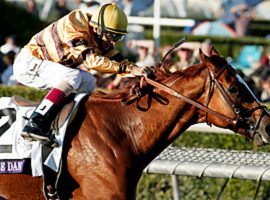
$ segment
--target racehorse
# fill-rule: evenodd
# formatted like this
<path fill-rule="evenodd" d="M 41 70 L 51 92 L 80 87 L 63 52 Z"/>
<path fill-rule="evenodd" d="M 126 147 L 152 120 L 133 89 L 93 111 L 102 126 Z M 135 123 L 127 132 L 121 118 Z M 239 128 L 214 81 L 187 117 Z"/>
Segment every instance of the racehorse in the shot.
<path fill-rule="evenodd" d="M 121 100 L 125 91 L 119 91 L 112 94 L 93 94 L 82 103 L 75 118 L 66 133 L 63 168 L 58 186 L 59 199 L 92 199 L 106 199 L 125 200 L 135 199 L 136 187 L 144 168 L 159 154 L 191 125 L 203 122 L 232 130 L 252 140 L 256 145 L 260 146 L 270 142 L 270 117 L 265 107 L 260 104 L 256 98 L 233 68 L 212 48 L 209 58 L 200 50 L 201 62 L 182 71 L 171 74 L 164 74 L 160 69 L 156 74 L 155 81 L 144 80 L 153 86 L 144 86 L 150 89 L 135 101 L 123 106 Z M 0 175 L 0 196 L 7 199 L 44 199 L 42 191 L 42 178 L 19 174 L 17 175 Z"/>

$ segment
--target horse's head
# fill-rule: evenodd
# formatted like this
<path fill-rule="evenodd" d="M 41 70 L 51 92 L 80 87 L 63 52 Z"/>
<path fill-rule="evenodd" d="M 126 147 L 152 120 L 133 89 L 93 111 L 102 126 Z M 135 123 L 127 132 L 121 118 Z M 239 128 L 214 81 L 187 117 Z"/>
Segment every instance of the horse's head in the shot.
<path fill-rule="evenodd" d="M 220 127 L 228 128 L 253 140 L 254 143 L 258 146 L 270 143 L 270 116 L 265 106 L 261 105 L 256 97 L 243 80 L 227 62 L 224 58 L 223 59 L 213 47 L 211 50 L 210 57 L 206 56 L 201 50 L 200 53 L 202 64 L 206 66 L 209 73 L 208 88 L 205 88 L 209 91 L 205 97 L 205 101 L 208 108 L 225 117 L 218 117 L 210 113 L 206 114 L 206 121 L 214 124 Z"/>

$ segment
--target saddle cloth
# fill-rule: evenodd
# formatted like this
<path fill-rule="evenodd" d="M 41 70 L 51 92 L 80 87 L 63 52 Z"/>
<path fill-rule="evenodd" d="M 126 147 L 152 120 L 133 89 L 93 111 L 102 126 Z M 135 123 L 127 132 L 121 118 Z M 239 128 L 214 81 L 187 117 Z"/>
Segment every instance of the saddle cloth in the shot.
<path fill-rule="evenodd" d="M 11 97 L 2 97 L 0 100 L 0 173 L 4 173 L 10 169 L 19 171 L 23 161 L 17 162 L 13 160 L 25 159 L 30 158 L 31 162 L 32 176 L 43 176 L 42 165 L 42 158 L 41 149 L 42 145 L 36 141 L 29 142 L 24 140 L 20 135 L 21 131 L 34 110 L 36 108 L 32 106 L 19 106 L 15 104 Z M 80 102 L 86 94 L 77 94 L 74 99 L 74 104 L 70 112 L 61 126 L 61 127 L 54 130 L 56 134 L 56 140 L 60 146 L 54 148 L 49 155 L 45 161 L 44 164 L 56 172 L 58 172 L 61 158 L 65 133 L 68 125 L 72 119 L 77 109 Z M 13 161 L 8 162 L 4 162 L 3 160 L 11 160 Z M 11 171 L 6 173 L 12 173 Z"/>

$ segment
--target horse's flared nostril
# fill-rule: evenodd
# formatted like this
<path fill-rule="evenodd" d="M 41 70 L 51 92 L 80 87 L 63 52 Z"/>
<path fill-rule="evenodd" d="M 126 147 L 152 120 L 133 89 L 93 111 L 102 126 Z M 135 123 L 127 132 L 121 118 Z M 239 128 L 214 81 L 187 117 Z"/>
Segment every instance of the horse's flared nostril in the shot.
<path fill-rule="evenodd" d="M 265 128 L 265 132 L 269 135 L 270 135 L 270 125 L 267 125 Z"/>

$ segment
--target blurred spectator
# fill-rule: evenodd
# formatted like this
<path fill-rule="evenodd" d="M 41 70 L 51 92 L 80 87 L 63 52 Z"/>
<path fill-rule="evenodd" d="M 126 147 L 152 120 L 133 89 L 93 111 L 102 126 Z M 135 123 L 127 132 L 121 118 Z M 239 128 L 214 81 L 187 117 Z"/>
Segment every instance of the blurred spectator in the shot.
<path fill-rule="evenodd" d="M 16 39 L 16 37 L 12 35 L 13 36 L 8 36 L 5 40 L 5 44 L 4 44 L 0 47 L 0 51 L 2 54 L 6 54 L 10 51 L 14 51 L 17 54 L 20 50 L 20 49 L 17 44 Z"/>
<path fill-rule="evenodd" d="M 247 35 L 248 33 L 251 20 L 254 18 L 254 13 L 252 10 L 248 8 L 247 4 L 237 4 L 231 8 L 231 12 L 234 16 L 234 27 L 236 32 L 239 37 Z"/>
<path fill-rule="evenodd" d="M 234 17 L 231 11 L 231 9 L 236 3 L 240 4 L 237 1 L 233 0 L 222 0 L 221 3 L 220 13 L 219 20 L 220 21 L 230 26 L 231 27 L 235 26 L 234 25 Z"/>
<path fill-rule="evenodd" d="M 170 72 L 174 72 L 183 70 L 194 64 L 195 64 L 196 60 L 194 53 L 199 49 L 200 45 L 200 43 L 192 42 L 185 42 L 187 43 L 183 43 L 178 49 L 177 47 L 176 52 L 178 61 L 170 68 Z"/>
<path fill-rule="evenodd" d="M 163 63 L 163 67 L 166 72 L 174 73 L 174 72 L 182 70 L 194 64 L 199 62 L 199 58 L 197 58 L 200 46 L 202 45 L 198 42 L 186 42 L 169 54 L 167 56 Z M 163 47 L 161 52 L 162 60 L 164 57 L 171 48 L 171 46 L 166 46 L 164 47 Z"/>
<path fill-rule="evenodd" d="M 82 0 L 79 5 L 79 9 L 83 10 L 85 12 L 89 13 L 93 13 L 93 11 L 99 7 L 100 3 L 98 1 L 92 0 Z"/>
<path fill-rule="evenodd" d="M 266 66 L 270 67 L 270 48 L 268 48 L 267 47 L 266 52 L 261 58 L 261 61 L 260 62 L 262 66 Z"/>
<path fill-rule="evenodd" d="M 38 17 L 39 15 L 39 13 L 36 1 L 34 0 L 27 0 L 26 4 L 26 8 L 27 12 L 33 15 Z"/>
<path fill-rule="evenodd" d="M 245 45 L 241 47 L 241 48 L 237 58 L 236 57 L 236 62 L 239 68 L 253 69 L 253 70 L 258 68 L 259 66 L 260 68 L 260 62 L 263 50 L 263 49 L 261 46 L 257 45 Z"/>
<path fill-rule="evenodd" d="M 151 66 L 155 65 L 154 52 L 154 41 L 152 40 L 130 40 L 127 44 L 128 47 L 131 48 L 135 48 L 137 52 L 138 56 L 136 63 L 139 67 Z"/>
<path fill-rule="evenodd" d="M 12 78 L 13 70 L 13 65 L 16 53 L 13 51 L 9 51 L 7 54 L 3 55 L 3 61 L 6 66 L 6 68 L 1 75 L 1 80 L 2 84 L 9 85 L 15 85 L 16 83 L 15 79 Z"/>
<path fill-rule="evenodd" d="M 189 67 L 190 65 L 190 60 L 192 56 L 193 51 L 194 50 L 188 47 L 186 47 L 180 46 L 180 47 L 177 51 L 176 53 L 178 58 L 178 60 L 175 65 L 174 65 L 170 68 L 170 72 L 172 73 L 178 71 L 180 71 Z"/>
<path fill-rule="evenodd" d="M 138 56 L 137 61 L 134 63 L 138 66 L 143 68 L 147 66 L 153 66 L 155 65 L 154 52 L 154 41 L 152 40 L 131 40 L 127 43 L 127 47 L 133 49 L 135 49 Z M 125 78 L 124 80 L 122 76 L 116 76 L 113 81 L 112 81 L 105 87 L 108 89 L 120 88 L 119 87 L 119 85 L 123 80 L 125 83 Z M 127 82 L 131 81 L 130 80 L 130 78 L 126 81 Z"/>
<path fill-rule="evenodd" d="M 57 0 L 56 3 L 57 19 L 59 19 L 68 14 L 70 11 L 67 7 L 66 2 L 65 0 Z"/>
<path fill-rule="evenodd" d="M 262 89 L 261 100 L 263 102 L 270 102 L 270 68 L 264 68 L 261 73 L 260 75 L 261 81 L 260 79 L 260 84 Z"/>

